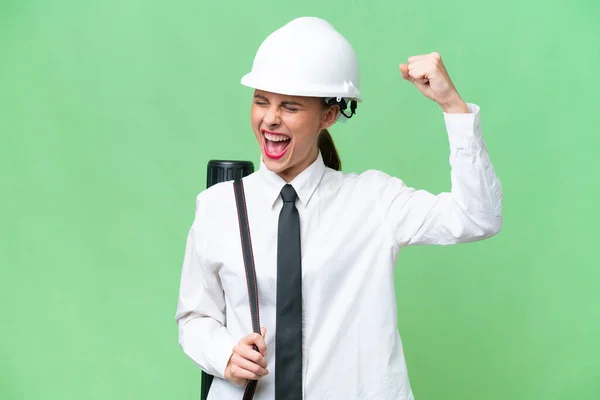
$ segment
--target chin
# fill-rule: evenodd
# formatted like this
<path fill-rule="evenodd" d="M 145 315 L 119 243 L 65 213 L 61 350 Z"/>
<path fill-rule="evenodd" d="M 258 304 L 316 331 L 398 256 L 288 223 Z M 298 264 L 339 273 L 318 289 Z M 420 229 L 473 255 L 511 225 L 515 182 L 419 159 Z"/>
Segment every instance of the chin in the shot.
<path fill-rule="evenodd" d="M 271 171 L 277 173 L 284 171 L 288 168 L 287 163 L 283 160 L 274 160 L 270 158 L 263 153 L 262 157 L 264 165 Z"/>

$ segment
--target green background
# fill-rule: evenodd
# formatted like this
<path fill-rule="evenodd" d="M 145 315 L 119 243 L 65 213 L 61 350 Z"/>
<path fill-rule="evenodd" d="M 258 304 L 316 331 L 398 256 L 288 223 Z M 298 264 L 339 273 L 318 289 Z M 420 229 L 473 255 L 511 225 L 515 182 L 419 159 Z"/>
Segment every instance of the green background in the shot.
<path fill-rule="evenodd" d="M 599 135 L 600 5 L 594 1 L 455 0 L 251 2 L 128 0 L 82 1 L 0 0 L 0 399 L 199 399 L 200 371 L 179 349 L 174 318 L 186 235 L 193 218 L 195 195 L 205 187 L 206 164 L 211 158 L 259 160 L 259 151 L 248 122 L 252 92 L 238 83 L 249 68 L 258 45 L 272 31 L 297 16 L 316 15 L 327 19 L 351 41 L 360 59 L 364 99 L 354 120 L 332 129 L 346 172 L 377 168 L 403 178 L 408 184 L 435 192 L 449 190 L 448 145 L 440 109 L 400 77 L 397 66 L 411 55 L 439 51 L 463 99 L 481 106 L 486 142 L 505 191 L 503 232 L 492 239 L 464 246 L 410 248 L 401 253 L 396 276 L 400 330 L 405 346 L 410 378 L 417 399 L 600 399 L 600 263 L 598 259 Z"/>

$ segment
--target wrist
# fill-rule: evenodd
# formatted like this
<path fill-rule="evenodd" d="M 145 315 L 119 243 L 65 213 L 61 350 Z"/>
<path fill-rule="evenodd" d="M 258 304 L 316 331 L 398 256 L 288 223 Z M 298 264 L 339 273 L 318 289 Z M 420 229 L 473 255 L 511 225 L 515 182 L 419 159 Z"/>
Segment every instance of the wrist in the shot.
<path fill-rule="evenodd" d="M 225 374 L 223 374 L 226 380 L 231 382 L 232 381 L 230 371 L 231 364 L 231 360 L 233 356 L 233 352 L 232 354 L 228 360 L 226 366 L 224 373 Z"/>
<path fill-rule="evenodd" d="M 469 113 L 468 108 L 465 102 L 458 95 L 453 99 L 445 103 L 441 103 L 440 105 L 444 113 L 452 114 Z"/>

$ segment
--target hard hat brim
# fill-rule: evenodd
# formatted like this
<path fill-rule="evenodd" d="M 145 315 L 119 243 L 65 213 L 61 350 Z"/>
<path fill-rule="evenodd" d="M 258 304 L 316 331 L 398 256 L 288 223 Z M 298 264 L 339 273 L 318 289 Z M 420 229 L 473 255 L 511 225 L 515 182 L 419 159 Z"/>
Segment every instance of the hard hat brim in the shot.
<path fill-rule="evenodd" d="M 353 87 L 352 92 L 348 92 L 347 88 L 342 85 L 330 85 L 325 87 L 322 85 L 314 85 L 314 87 L 305 83 L 301 85 L 288 81 L 282 82 L 271 79 L 263 79 L 250 72 L 242 77 L 241 84 L 251 88 L 284 95 L 308 97 L 317 97 L 324 98 L 339 97 L 347 99 L 354 99 L 362 103 L 362 97 L 357 89 Z"/>

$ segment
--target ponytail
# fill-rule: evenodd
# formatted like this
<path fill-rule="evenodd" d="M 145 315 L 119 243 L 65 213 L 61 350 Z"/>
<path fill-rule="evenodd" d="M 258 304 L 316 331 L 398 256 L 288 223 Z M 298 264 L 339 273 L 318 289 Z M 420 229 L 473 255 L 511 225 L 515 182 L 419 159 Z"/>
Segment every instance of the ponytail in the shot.
<path fill-rule="evenodd" d="M 320 151 L 326 166 L 332 169 L 339 171 L 341 170 L 341 161 L 332 137 L 327 129 L 323 129 L 319 134 L 317 143 L 319 151 Z"/>

